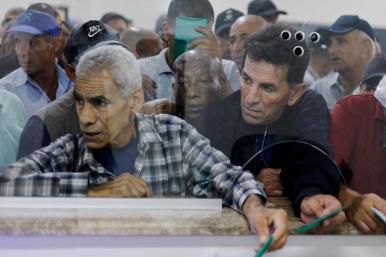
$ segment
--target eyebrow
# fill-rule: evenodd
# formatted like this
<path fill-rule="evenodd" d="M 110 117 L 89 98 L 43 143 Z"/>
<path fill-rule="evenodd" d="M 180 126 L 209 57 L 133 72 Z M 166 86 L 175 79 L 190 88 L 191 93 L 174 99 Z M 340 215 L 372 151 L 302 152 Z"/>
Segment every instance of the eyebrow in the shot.
<path fill-rule="evenodd" d="M 263 82 L 258 84 L 260 85 L 258 86 L 263 87 L 272 87 L 277 88 L 277 86 L 275 84 L 267 82 Z"/>
<path fill-rule="evenodd" d="M 111 102 L 105 97 L 101 95 L 97 96 L 88 97 L 84 97 L 76 91 L 74 89 L 73 95 L 76 100 L 76 98 L 81 99 L 87 99 L 87 101 L 92 101 L 90 102 L 97 101 L 101 101 L 109 103 Z"/>
<path fill-rule="evenodd" d="M 248 79 L 251 79 L 250 75 L 244 70 L 243 69 L 241 75 L 244 76 L 248 77 Z"/>

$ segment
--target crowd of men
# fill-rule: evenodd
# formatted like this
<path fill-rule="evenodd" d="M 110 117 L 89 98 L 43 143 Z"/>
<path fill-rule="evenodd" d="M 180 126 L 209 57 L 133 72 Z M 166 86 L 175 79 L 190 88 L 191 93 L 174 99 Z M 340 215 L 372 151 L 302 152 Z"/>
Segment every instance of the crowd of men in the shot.
<path fill-rule="evenodd" d="M 99 20 L 90 20 L 72 28 L 62 20 L 56 8 L 44 3 L 9 10 L 2 23 L 0 54 L 0 196 L 86 197 L 147 197 L 151 195 L 210 197 L 222 198 L 224 204 L 245 215 L 253 232 L 260 236 L 260 245 L 272 234 L 274 239 L 270 251 L 284 247 L 288 234 L 287 214 L 284 210 L 265 207 L 267 197 L 284 196 L 289 198 L 296 214 L 305 223 L 345 205 L 349 207 L 322 223 L 316 231 L 328 231 L 347 219 L 362 233 L 386 233 L 386 226 L 371 212 L 374 207 L 386 214 L 386 77 L 386 61 L 371 25 L 357 15 L 342 15 L 330 26 L 319 28 L 308 37 L 305 33 L 278 21 L 279 16 L 288 13 L 278 9 L 271 0 L 252 0 L 246 14 L 230 7 L 216 16 L 209 0 L 171 0 L 166 14 L 159 18 L 154 31 L 134 27 L 133 21 L 118 13 L 108 12 Z M 194 20 L 204 20 L 207 26 L 185 26 L 185 40 L 181 39 L 180 23 L 175 21 L 182 17 L 188 23 Z"/>

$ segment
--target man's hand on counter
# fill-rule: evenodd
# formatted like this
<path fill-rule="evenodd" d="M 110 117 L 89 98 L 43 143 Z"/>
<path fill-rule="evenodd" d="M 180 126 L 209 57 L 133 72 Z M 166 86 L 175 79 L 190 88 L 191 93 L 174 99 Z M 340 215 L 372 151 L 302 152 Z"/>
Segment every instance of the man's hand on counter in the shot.
<path fill-rule="evenodd" d="M 350 204 L 350 207 L 346 211 L 348 219 L 357 229 L 363 233 L 368 234 L 386 234 L 386 225 L 378 219 L 372 211 L 371 208 L 374 207 L 378 209 L 382 212 L 386 214 L 386 201 L 379 196 L 375 194 L 366 194 L 362 195 L 352 190 L 345 186 L 342 186 L 339 196 L 340 200 L 344 203 Z"/>
<path fill-rule="evenodd" d="M 244 203 L 242 210 L 247 218 L 250 225 L 251 229 L 254 233 L 260 237 L 259 249 L 267 239 L 268 240 L 270 233 L 270 226 L 274 230 L 272 235 L 274 239 L 273 240 L 268 250 L 276 250 L 282 248 L 285 244 L 287 240 L 288 234 L 288 224 L 287 213 L 282 209 L 278 209 L 268 208 L 263 205 L 262 200 L 258 196 L 254 195 L 250 195 Z"/>
<path fill-rule="evenodd" d="M 260 171 L 256 177 L 256 179 L 264 184 L 264 189 L 267 195 L 267 196 L 271 197 L 282 196 L 284 195 L 284 189 L 281 182 L 280 177 L 281 169 L 275 168 L 265 168 Z"/>
<path fill-rule="evenodd" d="M 308 223 L 312 220 L 316 218 L 326 214 L 336 209 L 341 207 L 341 204 L 338 199 L 331 195 L 321 194 L 316 195 L 308 196 L 303 199 L 300 206 L 301 212 L 301 219 L 304 223 Z M 345 220 L 345 215 L 344 211 L 340 211 L 338 214 L 324 221 L 321 226 L 316 229 L 315 232 L 322 232 L 320 233 L 326 232 L 332 229 L 336 226 L 341 223 Z"/>
<path fill-rule="evenodd" d="M 126 172 L 103 184 L 89 186 L 88 191 L 88 196 L 91 197 L 146 197 L 150 196 L 150 191 L 146 184 L 146 182 L 139 178 L 134 176 L 127 172 Z"/>

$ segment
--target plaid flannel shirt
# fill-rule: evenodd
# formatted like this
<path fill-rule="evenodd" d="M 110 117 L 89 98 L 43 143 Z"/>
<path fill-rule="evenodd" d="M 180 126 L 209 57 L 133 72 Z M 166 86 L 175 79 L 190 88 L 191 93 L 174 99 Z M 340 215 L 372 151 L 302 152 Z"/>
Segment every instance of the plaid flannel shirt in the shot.
<path fill-rule="evenodd" d="M 227 157 L 221 152 L 211 147 L 208 140 L 197 132 L 191 125 L 176 117 L 168 115 L 150 115 L 136 114 L 138 133 L 139 138 L 138 153 L 135 163 L 133 175 L 141 178 L 146 182 L 154 195 L 192 195 L 197 197 L 222 198 L 224 204 L 240 211 L 243 203 L 249 194 L 256 194 L 265 199 L 265 194 L 260 183 L 256 181 L 251 173 L 245 172 L 239 167 L 231 165 Z M 88 185 L 102 184 L 112 179 L 115 175 L 106 169 L 95 160 L 91 152 L 87 147 L 82 136 L 75 136 L 67 134 L 52 143 L 48 146 L 39 150 L 11 165 L 0 168 L 0 196 L 26 196 L 83 197 L 87 195 Z"/>

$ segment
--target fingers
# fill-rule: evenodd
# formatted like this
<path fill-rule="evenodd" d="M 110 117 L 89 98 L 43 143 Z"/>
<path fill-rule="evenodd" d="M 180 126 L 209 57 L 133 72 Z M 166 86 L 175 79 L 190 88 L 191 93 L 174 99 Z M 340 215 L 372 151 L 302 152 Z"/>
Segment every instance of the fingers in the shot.
<path fill-rule="evenodd" d="M 355 227 L 363 233 L 368 234 L 370 233 L 370 229 L 364 221 L 360 220 L 355 223 L 354 224 Z"/>
<path fill-rule="evenodd" d="M 278 209 L 280 210 L 275 210 L 275 213 L 272 220 L 275 229 L 273 234 L 271 235 L 274 237 L 274 241 L 270 244 L 269 250 L 276 250 L 282 248 L 285 244 L 287 240 L 288 236 L 288 223 L 287 214 L 284 210 Z"/>
<path fill-rule="evenodd" d="M 211 54 L 216 57 L 221 58 L 221 46 L 219 41 L 213 33 L 210 28 L 204 27 L 197 27 L 196 30 L 204 35 L 205 36 L 194 40 L 189 43 L 188 48 L 191 49 L 200 49 L 205 51 Z"/>
<path fill-rule="evenodd" d="M 265 181 L 261 181 L 264 183 L 265 189 L 276 190 L 280 190 L 280 191 L 284 190 L 284 189 L 280 181 L 268 181 L 268 182 L 264 180 Z"/>
<path fill-rule="evenodd" d="M 264 188 L 268 196 L 282 196 L 284 188 L 283 187 L 279 176 L 282 169 L 264 168 L 266 169 L 262 169 L 256 177 L 256 180 L 260 181 L 264 184 Z"/>
<path fill-rule="evenodd" d="M 283 196 L 284 194 L 282 190 L 270 189 L 266 189 L 265 187 L 265 191 L 268 197 L 276 197 Z"/>
<path fill-rule="evenodd" d="M 338 214 L 323 222 L 322 226 L 327 228 L 331 228 L 343 222 L 346 218 L 345 213 L 342 211 L 341 210 Z"/>
<path fill-rule="evenodd" d="M 205 27 L 199 26 L 195 28 L 196 31 L 201 33 L 205 35 L 206 37 L 210 39 L 218 41 L 217 40 L 217 39 L 211 29 L 207 27 Z"/>
<path fill-rule="evenodd" d="M 321 204 L 318 200 L 317 195 L 313 195 L 315 196 L 305 197 L 303 200 L 301 204 L 301 213 L 307 216 L 314 216 L 312 217 L 320 216 L 322 215 L 324 210 L 322 205 Z"/>
<path fill-rule="evenodd" d="M 142 75 L 142 84 L 143 90 L 150 94 L 150 95 L 155 96 L 157 87 L 155 82 L 148 76 L 146 75 Z"/>
<path fill-rule="evenodd" d="M 260 237 L 260 245 L 261 245 L 268 239 L 270 232 L 269 234 L 269 229 L 268 225 L 269 225 L 268 221 L 263 213 L 261 214 L 263 215 L 256 216 L 259 218 L 255 218 L 254 223 L 255 226 L 253 226 L 252 231 L 257 235 Z M 264 206 L 263 208 L 265 208 Z"/>
<path fill-rule="evenodd" d="M 332 211 L 336 209 L 341 207 L 341 203 L 336 199 L 327 195 L 325 196 L 326 200 L 324 204 L 324 210 L 322 214 L 323 215 L 327 214 Z M 332 227 L 337 225 L 341 223 L 345 220 L 346 217 L 344 212 L 342 211 L 339 212 L 339 213 L 332 217 L 328 219 L 323 222 L 322 226 L 327 228 L 328 227 L 332 228 Z"/>
<path fill-rule="evenodd" d="M 125 186 L 129 187 L 128 188 L 128 197 L 144 197 L 149 195 L 149 191 L 145 182 L 142 180 L 130 174 L 128 174 L 127 178 L 127 182 Z"/>

